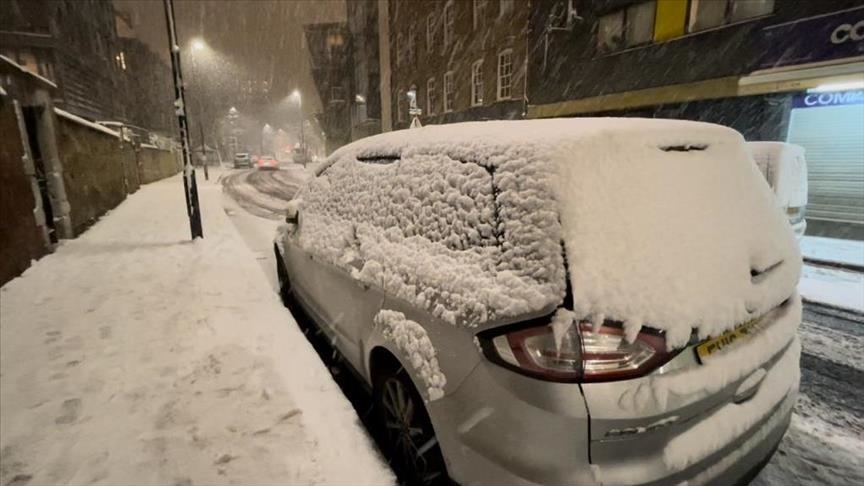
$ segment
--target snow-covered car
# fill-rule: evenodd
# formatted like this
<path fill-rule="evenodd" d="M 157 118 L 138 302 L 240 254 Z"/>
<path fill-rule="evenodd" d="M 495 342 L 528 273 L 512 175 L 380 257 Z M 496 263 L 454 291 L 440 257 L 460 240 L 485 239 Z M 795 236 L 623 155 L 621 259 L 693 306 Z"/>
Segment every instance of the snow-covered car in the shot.
<path fill-rule="evenodd" d="M 279 163 L 273 156 L 267 155 L 258 157 L 255 161 L 255 165 L 256 169 L 263 170 L 279 170 Z"/>
<path fill-rule="evenodd" d="M 804 148 L 798 145 L 784 142 L 748 142 L 747 145 L 757 166 L 776 195 L 777 203 L 787 215 L 796 237 L 800 239 L 804 234 L 806 229 L 805 210 L 808 200 L 807 168 Z"/>
<path fill-rule="evenodd" d="M 389 440 L 391 463 L 408 484 L 432 483 L 448 476 L 461 484 L 731 484 L 753 477 L 769 459 L 788 426 L 799 383 L 801 299 L 795 291 L 801 262 L 795 239 L 749 155 L 739 132 L 706 123 L 664 120 L 582 118 L 578 119 L 478 122 L 433 126 L 372 136 L 339 149 L 317 170 L 318 174 L 291 203 L 275 244 L 282 298 L 295 298 L 373 391 L 375 408 Z"/>
<path fill-rule="evenodd" d="M 251 154 L 244 152 L 234 154 L 234 168 L 252 168 L 252 163 L 250 155 Z"/>

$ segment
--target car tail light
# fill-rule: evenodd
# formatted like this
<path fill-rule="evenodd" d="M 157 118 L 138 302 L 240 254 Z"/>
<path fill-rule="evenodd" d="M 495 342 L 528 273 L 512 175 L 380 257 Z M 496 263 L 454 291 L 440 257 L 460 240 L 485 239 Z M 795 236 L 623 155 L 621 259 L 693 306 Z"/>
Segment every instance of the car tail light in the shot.
<path fill-rule="evenodd" d="M 598 327 L 588 321 L 563 323 L 557 316 L 519 325 L 517 329 L 510 328 L 501 333 L 498 329 L 481 334 L 481 345 L 487 357 L 501 365 L 527 375 L 551 381 L 570 382 L 596 382 L 621 380 L 642 376 L 663 365 L 676 355 L 678 351 L 668 352 L 663 332 L 644 327 L 632 342 L 627 342 L 620 322 L 606 321 Z"/>

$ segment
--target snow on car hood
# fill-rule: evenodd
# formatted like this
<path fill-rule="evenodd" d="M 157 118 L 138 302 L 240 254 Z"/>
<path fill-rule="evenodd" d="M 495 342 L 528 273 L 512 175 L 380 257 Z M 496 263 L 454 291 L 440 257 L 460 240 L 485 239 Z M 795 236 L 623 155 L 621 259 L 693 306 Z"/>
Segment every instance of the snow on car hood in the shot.
<path fill-rule="evenodd" d="M 575 309 L 580 317 L 621 320 L 629 337 L 633 337 L 643 325 L 666 331 L 669 348 L 685 345 L 695 327 L 701 337 L 712 336 L 771 310 L 793 294 L 800 272 L 800 256 L 794 237 L 756 166 L 749 159 L 741 136 L 732 130 L 709 124 L 677 122 L 646 122 L 634 129 L 614 130 L 558 146 L 553 160 L 553 191 L 557 197 Z"/>

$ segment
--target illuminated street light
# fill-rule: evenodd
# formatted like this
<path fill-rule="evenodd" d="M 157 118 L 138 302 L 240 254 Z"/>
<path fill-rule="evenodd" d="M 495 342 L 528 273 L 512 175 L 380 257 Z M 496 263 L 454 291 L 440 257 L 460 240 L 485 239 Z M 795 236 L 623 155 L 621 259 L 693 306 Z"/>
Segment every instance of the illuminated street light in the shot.
<path fill-rule="evenodd" d="M 203 112 L 200 92 L 196 94 L 195 99 L 197 102 L 198 122 L 200 134 L 201 152 L 201 159 L 204 168 L 205 180 L 209 180 L 208 162 L 207 158 L 203 124 Z M 204 51 L 208 47 L 202 38 L 194 38 L 191 42 L 192 55 L 191 55 L 194 78 L 199 84 L 203 81 L 199 70 L 197 57 L 194 53 Z"/>
<path fill-rule="evenodd" d="M 305 168 L 306 162 L 306 149 L 304 131 L 304 117 L 302 107 L 302 99 L 301 94 L 298 89 L 294 89 L 291 94 L 291 98 L 297 101 L 301 119 L 300 124 L 300 143 L 302 154 L 302 162 Z"/>

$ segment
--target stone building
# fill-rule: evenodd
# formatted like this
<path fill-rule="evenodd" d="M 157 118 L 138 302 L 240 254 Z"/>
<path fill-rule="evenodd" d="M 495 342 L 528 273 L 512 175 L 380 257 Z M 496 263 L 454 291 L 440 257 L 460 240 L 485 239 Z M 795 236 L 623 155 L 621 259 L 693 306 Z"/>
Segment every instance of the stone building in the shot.
<path fill-rule="evenodd" d="M 423 124 L 445 123 L 474 120 L 523 118 L 525 112 L 526 78 L 526 39 L 531 3 L 521 0 L 440 0 L 417 2 L 390 0 L 388 6 L 390 88 L 393 130 L 410 126 L 408 93 L 415 93 L 417 107 L 423 111 L 420 119 Z"/>

